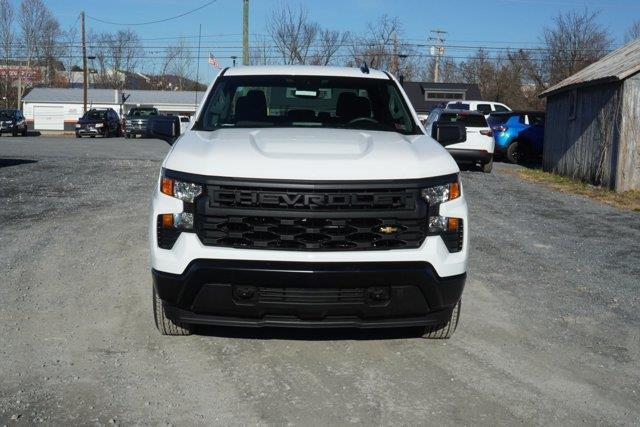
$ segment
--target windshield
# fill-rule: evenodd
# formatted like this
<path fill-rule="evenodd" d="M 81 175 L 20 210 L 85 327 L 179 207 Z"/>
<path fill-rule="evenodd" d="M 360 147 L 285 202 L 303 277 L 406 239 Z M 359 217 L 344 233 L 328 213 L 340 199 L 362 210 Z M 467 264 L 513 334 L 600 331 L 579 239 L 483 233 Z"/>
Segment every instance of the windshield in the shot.
<path fill-rule="evenodd" d="M 0 111 L 0 117 L 3 118 L 13 118 L 14 116 L 14 111 L 12 110 L 4 110 Z"/>
<path fill-rule="evenodd" d="M 96 119 L 101 120 L 105 118 L 106 111 L 102 110 L 90 110 L 85 113 L 84 118 L 87 119 Z"/>
<path fill-rule="evenodd" d="M 129 116 L 138 117 L 147 116 L 158 115 L 157 110 L 153 109 L 131 109 L 129 113 Z"/>
<path fill-rule="evenodd" d="M 466 127 L 488 127 L 487 122 L 484 116 L 480 114 L 449 113 L 445 113 L 440 116 L 439 122 L 460 122 L 464 123 Z"/>
<path fill-rule="evenodd" d="M 227 76 L 219 79 L 206 102 L 194 129 L 212 131 L 223 128 L 288 127 L 323 127 L 388 131 L 410 134 L 418 133 L 419 129 L 414 122 L 408 108 L 393 81 L 378 79 L 310 76 Z"/>

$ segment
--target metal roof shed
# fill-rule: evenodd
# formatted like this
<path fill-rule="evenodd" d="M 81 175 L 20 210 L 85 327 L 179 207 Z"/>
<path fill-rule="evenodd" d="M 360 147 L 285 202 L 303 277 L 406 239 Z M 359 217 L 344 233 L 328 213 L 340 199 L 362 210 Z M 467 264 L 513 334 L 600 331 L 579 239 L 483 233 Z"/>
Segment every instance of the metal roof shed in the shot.
<path fill-rule="evenodd" d="M 543 170 L 580 179 L 597 185 L 601 185 L 620 191 L 640 188 L 640 38 L 616 50 L 597 62 L 541 93 L 540 97 L 547 97 L 547 107 L 543 161 Z"/>

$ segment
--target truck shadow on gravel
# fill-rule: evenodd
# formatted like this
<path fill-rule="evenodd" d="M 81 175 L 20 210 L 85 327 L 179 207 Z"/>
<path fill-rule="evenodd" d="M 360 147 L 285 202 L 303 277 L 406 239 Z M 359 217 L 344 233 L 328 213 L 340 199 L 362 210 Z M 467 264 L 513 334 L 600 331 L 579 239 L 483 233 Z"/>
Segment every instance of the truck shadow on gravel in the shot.
<path fill-rule="evenodd" d="M 301 341 L 328 341 L 351 340 L 390 340 L 397 339 L 420 338 L 420 328 L 361 329 L 349 328 L 272 328 L 269 327 L 259 328 L 222 327 L 210 326 L 196 326 L 193 331 L 196 335 L 203 336 L 229 338 L 254 339 L 259 340 L 272 340 L 270 339 Z"/>
<path fill-rule="evenodd" d="M 4 158 L 0 158 L 0 168 L 14 166 L 18 166 L 18 165 L 35 163 L 38 161 L 36 160 L 26 159 Z"/>

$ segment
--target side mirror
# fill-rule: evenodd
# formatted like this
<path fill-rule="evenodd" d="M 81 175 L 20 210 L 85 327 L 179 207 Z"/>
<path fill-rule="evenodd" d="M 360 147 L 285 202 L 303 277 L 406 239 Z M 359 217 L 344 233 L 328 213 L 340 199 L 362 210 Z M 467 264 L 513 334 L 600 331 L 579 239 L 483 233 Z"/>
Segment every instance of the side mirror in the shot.
<path fill-rule="evenodd" d="M 165 141 L 171 145 L 180 135 L 180 124 L 178 116 L 170 116 L 158 115 L 156 116 L 150 116 L 147 122 L 147 133 L 150 137 L 154 137 Z"/>
<path fill-rule="evenodd" d="M 467 138 L 466 133 L 466 128 L 464 124 L 459 122 L 435 122 L 432 126 L 432 138 L 439 142 L 441 145 L 445 146 L 462 142 L 465 142 Z"/>

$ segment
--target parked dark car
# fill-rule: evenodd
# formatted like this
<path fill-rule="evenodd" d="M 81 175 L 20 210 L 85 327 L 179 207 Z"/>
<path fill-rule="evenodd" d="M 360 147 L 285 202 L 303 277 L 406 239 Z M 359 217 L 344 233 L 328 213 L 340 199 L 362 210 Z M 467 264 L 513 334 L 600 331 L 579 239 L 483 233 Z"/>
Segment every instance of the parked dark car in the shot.
<path fill-rule="evenodd" d="M 139 135 L 143 137 L 147 135 L 147 126 L 148 118 L 152 116 L 158 116 L 159 112 L 156 108 L 146 107 L 135 107 L 130 109 L 125 118 L 125 135 L 127 139 Z"/>
<path fill-rule="evenodd" d="M 118 136 L 120 135 L 121 128 L 119 116 L 113 109 L 109 108 L 105 109 L 90 109 L 78 120 L 75 131 L 77 139 L 83 136 L 94 137 L 98 135 L 105 137 Z"/>
<path fill-rule="evenodd" d="M 545 112 L 517 111 L 516 112 L 500 113 L 494 113 L 489 116 L 488 121 L 492 129 L 496 143 L 495 148 L 498 155 L 506 158 L 509 162 L 516 163 L 531 160 L 538 158 L 542 155 L 544 138 Z"/>
<path fill-rule="evenodd" d="M 25 136 L 27 135 L 27 124 L 23 114 L 21 110 L 0 110 L 0 135 L 3 133 L 10 133 L 14 136 L 20 135 Z"/>

